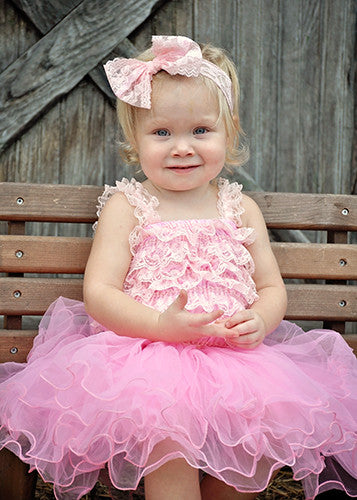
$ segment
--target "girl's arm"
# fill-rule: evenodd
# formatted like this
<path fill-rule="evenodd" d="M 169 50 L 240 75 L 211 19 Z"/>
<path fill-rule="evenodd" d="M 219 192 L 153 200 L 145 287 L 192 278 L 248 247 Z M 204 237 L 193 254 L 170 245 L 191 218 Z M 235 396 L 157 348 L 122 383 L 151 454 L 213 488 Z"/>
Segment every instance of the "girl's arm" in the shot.
<path fill-rule="evenodd" d="M 242 347 L 253 348 L 260 344 L 268 334 L 277 327 L 285 315 L 287 304 L 286 290 L 274 255 L 271 248 L 268 233 L 262 213 L 256 203 L 247 196 L 243 196 L 242 206 L 246 210 L 242 217 L 243 226 L 254 227 L 256 239 L 251 245 L 247 247 L 252 256 L 255 266 L 254 278 L 259 298 L 249 309 L 236 314 L 225 322 L 225 326 L 231 330 L 231 335 L 227 337 L 228 343 Z"/>
<path fill-rule="evenodd" d="M 137 224 L 137 220 L 134 215 L 134 209 L 129 204 L 123 194 L 119 193 L 114 195 L 106 204 L 99 219 L 97 229 L 86 268 L 84 280 L 84 301 L 87 312 L 98 322 L 118 334 L 133 337 L 143 337 L 151 340 L 178 341 L 192 340 L 207 335 L 214 335 L 214 325 L 210 325 L 223 313 L 219 310 L 212 313 L 192 315 L 185 310 L 187 299 L 186 293 L 182 291 L 179 296 L 169 308 L 162 314 L 155 310 L 137 302 L 123 292 L 123 285 L 132 257 L 129 245 L 129 235 Z"/>

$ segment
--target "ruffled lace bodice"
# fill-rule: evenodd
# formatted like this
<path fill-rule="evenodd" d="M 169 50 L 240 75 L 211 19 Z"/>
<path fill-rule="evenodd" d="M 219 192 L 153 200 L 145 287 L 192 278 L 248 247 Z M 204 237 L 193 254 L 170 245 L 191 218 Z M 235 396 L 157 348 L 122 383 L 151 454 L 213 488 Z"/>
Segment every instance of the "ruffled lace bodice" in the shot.
<path fill-rule="evenodd" d="M 157 211 L 159 201 L 153 196 L 137 181 L 124 179 L 113 187 L 106 186 L 104 193 L 99 199 L 98 216 L 106 202 L 115 192 L 123 192 L 129 203 L 136 208 L 134 213 L 139 223 L 130 234 L 130 246 L 133 257 L 124 284 L 125 292 L 138 301 L 163 312 L 175 299 L 182 288 L 188 292 L 188 301 L 186 309 L 193 312 L 209 312 L 216 309 L 224 310 L 224 316 L 229 316 L 238 311 L 246 308 L 258 298 L 252 276 L 255 267 L 252 258 L 246 247 L 253 241 L 253 228 L 242 227 L 240 216 L 243 212 L 241 205 L 241 186 L 223 179 L 219 179 L 217 207 L 220 218 L 213 219 L 198 219 L 162 221 Z"/>

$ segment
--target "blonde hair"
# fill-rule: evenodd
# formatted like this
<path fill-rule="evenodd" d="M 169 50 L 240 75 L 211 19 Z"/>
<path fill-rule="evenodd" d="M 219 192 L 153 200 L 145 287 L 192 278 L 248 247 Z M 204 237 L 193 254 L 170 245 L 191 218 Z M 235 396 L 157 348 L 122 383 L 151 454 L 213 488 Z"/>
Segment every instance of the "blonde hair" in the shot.
<path fill-rule="evenodd" d="M 212 94 L 217 98 L 219 110 L 219 119 L 222 119 L 225 125 L 228 141 L 225 165 L 230 165 L 241 166 L 249 159 L 249 149 L 247 145 L 243 143 L 244 133 L 241 127 L 239 117 L 239 105 L 240 93 L 239 82 L 237 72 L 234 64 L 222 49 L 207 44 L 205 45 L 200 45 L 203 58 L 217 66 L 228 75 L 232 83 L 232 89 L 233 111 L 230 110 L 227 100 L 217 85 L 210 79 L 203 76 L 199 76 Z M 121 155 L 128 165 L 139 165 L 139 158 L 134 146 L 135 142 L 135 130 L 138 108 L 124 102 L 125 101 L 117 100 L 117 112 L 118 118 L 122 131 L 124 140 L 120 144 Z M 137 57 L 137 59 L 146 62 L 152 60 L 154 56 L 150 48 Z M 176 78 L 163 71 L 161 71 L 153 76 L 153 84 L 162 78 Z"/>

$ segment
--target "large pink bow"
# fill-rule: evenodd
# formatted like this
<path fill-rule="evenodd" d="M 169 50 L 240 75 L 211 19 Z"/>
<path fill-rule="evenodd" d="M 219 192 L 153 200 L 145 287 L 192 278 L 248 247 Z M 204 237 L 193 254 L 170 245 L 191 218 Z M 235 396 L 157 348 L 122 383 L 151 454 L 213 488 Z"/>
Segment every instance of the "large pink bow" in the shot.
<path fill-rule="evenodd" d="M 162 69 L 172 75 L 178 74 L 189 77 L 196 77 L 201 74 L 212 79 L 224 93 L 232 110 L 231 82 L 227 74 L 215 65 L 202 58 L 201 50 L 198 44 L 187 37 L 179 36 L 152 36 L 152 50 L 155 56 L 153 60 L 146 62 L 135 59 L 118 58 L 107 62 L 104 66 L 109 83 L 116 97 L 134 106 L 150 109 L 151 105 L 151 84 L 152 76 Z"/>

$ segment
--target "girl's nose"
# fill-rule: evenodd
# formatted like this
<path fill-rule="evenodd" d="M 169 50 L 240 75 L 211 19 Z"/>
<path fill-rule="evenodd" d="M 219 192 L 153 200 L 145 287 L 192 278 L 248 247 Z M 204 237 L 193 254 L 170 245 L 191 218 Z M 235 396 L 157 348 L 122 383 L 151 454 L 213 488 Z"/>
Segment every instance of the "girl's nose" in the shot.
<path fill-rule="evenodd" d="M 172 148 L 171 153 L 172 156 L 177 157 L 193 156 L 194 155 L 194 151 L 192 146 L 189 141 L 188 141 L 184 139 L 180 139 L 176 141 Z"/>

